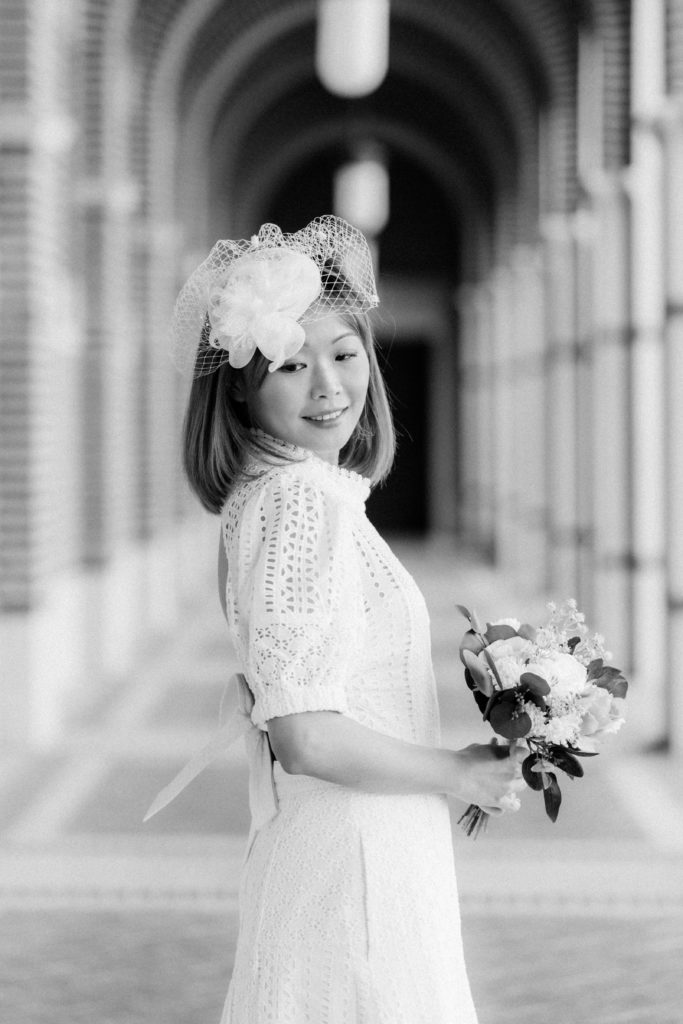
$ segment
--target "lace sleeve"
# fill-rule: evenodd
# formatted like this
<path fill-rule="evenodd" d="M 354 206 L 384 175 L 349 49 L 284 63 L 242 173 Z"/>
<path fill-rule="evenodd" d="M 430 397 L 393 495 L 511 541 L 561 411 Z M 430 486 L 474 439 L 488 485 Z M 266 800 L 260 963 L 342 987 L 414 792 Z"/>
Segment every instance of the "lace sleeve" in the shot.
<path fill-rule="evenodd" d="M 346 685 L 362 625 L 362 602 L 349 510 L 315 482 L 286 472 L 261 491 L 257 512 L 261 544 L 251 568 L 248 607 L 242 610 L 242 634 L 246 641 L 246 674 L 256 701 L 252 717 L 257 725 L 263 725 L 269 718 L 315 710 L 347 711 Z"/>

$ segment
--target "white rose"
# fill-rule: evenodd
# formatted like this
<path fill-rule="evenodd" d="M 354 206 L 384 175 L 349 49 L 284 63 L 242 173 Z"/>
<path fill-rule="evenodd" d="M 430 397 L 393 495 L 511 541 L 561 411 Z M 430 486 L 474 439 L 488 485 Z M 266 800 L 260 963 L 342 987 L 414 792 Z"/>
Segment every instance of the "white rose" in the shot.
<path fill-rule="evenodd" d="M 528 664 L 526 670 L 534 673 L 545 679 L 551 687 L 552 695 L 558 697 L 567 697 L 582 694 L 586 687 L 587 681 L 587 669 L 571 655 L 563 652 L 552 652 Z"/>
<path fill-rule="evenodd" d="M 502 684 L 504 688 L 512 688 L 518 685 L 522 671 L 524 671 L 524 665 L 520 665 L 519 661 L 515 658 L 511 657 L 506 657 L 502 658 L 495 658 L 495 664 Z"/>
<path fill-rule="evenodd" d="M 620 698 L 614 698 L 605 688 L 590 684 L 586 692 L 581 698 L 579 706 L 582 716 L 580 731 L 582 737 L 589 737 L 594 741 L 607 734 L 615 733 L 619 730 L 624 721 L 622 710 L 623 702 Z"/>
<path fill-rule="evenodd" d="M 486 648 L 494 662 L 504 688 L 512 688 L 518 684 L 521 673 L 526 670 L 526 661 L 532 650 L 532 644 L 527 640 L 521 637 L 516 636 L 508 639 L 501 639 L 495 641 Z M 485 655 L 479 655 L 480 659 L 486 664 Z"/>

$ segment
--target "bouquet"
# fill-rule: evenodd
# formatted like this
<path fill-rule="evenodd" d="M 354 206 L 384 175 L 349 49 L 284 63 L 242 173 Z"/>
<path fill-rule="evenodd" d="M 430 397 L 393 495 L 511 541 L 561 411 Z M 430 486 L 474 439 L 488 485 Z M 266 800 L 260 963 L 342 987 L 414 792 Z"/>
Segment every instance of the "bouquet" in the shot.
<path fill-rule="evenodd" d="M 465 679 L 484 718 L 498 735 L 527 747 L 529 752 L 522 765 L 523 778 L 531 789 L 543 792 L 546 813 L 553 823 L 558 817 L 561 799 L 557 768 L 573 779 L 584 775 L 579 758 L 594 756 L 603 737 L 617 732 L 624 721 L 624 707 L 628 684 L 621 671 L 604 662 L 612 657 L 604 648 L 604 639 L 598 634 L 590 634 L 573 598 L 559 607 L 551 601 L 549 621 L 539 629 L 510 617 L 482 627 L 476 615 L 457 605 L 471 626 L 460 643 L 460 655 L 465 667 Z M 487 824 L 488 814 L 476 805 L 470 805 L 459 820 L 467 834 L 476 836 Z"/>

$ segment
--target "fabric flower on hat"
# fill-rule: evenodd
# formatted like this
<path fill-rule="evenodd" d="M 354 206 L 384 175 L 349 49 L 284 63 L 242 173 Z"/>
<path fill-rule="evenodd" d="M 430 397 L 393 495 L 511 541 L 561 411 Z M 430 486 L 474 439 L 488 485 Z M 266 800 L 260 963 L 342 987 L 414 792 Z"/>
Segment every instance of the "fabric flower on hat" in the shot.
<path fill-rule="evenodd" d="M 209 345 L 227 351 L 229 364 L 236 368 L 244 367 L 251 359 L 257 347 L 270 362 L 269 371 L 274 371 L 301 348 L 305 339 L 304 327 L 297 321 L 320 294 L 322 284 L 320 270 L 310 257 L 284 248 L 256 250 L 236 259 L 223 283 L 212 287 L 208 296 L 208 315 L 210 326 Z"/>

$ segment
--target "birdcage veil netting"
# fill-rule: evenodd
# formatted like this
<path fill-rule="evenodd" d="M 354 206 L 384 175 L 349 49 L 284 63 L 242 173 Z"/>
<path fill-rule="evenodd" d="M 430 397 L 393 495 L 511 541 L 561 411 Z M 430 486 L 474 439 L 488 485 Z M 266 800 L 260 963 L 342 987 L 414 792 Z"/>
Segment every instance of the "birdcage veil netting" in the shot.
<path fill-rule="evenodd" d="M 364 313 L 378 305 L 371 254 L 363 233 L 342 219 L 328 214 L 315 219 L 299 231 L 287 235 L 275 224 L 264 224 L 251 239 L 219 240 L 183 286 L 176 301 L 171 327 L 172 361 L 184 375 L 198 377 L 210 373 L 229 360 L 232 366 L 245 365 L 257 346 L 276 366 L 304 342 L 303 325 L 341 313 Z"/>

